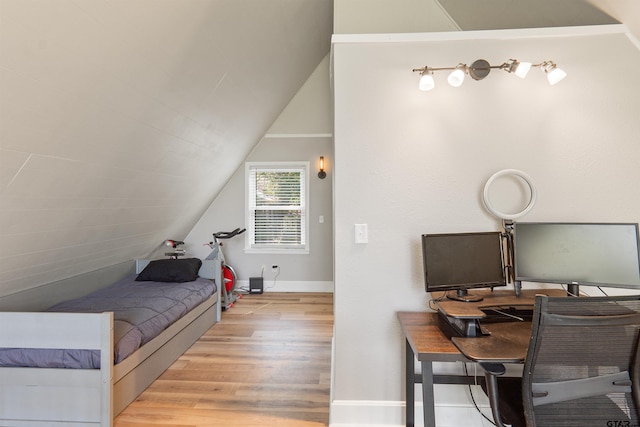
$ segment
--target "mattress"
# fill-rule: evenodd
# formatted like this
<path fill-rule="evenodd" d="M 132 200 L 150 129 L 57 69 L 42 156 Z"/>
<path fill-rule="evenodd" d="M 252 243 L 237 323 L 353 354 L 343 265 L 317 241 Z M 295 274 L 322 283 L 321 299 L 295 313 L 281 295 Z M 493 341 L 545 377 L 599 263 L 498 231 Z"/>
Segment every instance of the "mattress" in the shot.
<path fill-rule="evenodd" d="M 116 365 L 139 348 L 157 336 L 169 326 L 182 317 L 192 309 L 206 300 L 216 291 L 214 283 L 207 279 L 199 278 L 194 281 L 178 283 L 174 282 L 135 281 L 136 275 L 131 275 L 114 284 L 79 298 L 58 303 L 46 310 L 52 312 L 71 312 L 98 313 L 110 311 L 114 313 L 114 358 Z M 13 366 L 55 368 L 100 369 L 100 351 L 90 350 L 40 349 L 15 349 L 1 348 L 0 353 L 0 366 L 7 367 Z"/>

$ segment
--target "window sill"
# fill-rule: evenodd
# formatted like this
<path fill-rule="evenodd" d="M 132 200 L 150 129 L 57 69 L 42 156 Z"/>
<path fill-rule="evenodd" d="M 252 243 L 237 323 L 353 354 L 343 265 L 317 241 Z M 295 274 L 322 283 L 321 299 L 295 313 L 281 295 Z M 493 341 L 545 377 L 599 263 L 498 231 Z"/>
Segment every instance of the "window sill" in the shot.
<path fill-rule="evenodd" d="M 309 249 L 307 248 L 272 248 L 245 248 L 244 252 L 248 254 L 274 254 L 297 255 L 309 255 Z"/>

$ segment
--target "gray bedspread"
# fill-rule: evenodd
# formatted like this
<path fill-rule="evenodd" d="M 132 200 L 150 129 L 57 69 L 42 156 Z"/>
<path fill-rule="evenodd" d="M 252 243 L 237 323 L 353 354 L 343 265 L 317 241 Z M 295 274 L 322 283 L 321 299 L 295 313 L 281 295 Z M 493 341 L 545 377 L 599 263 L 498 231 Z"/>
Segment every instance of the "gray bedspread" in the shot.
<path fill-rule="evenodd" d="M 97 313 L 110 311 L 114 312 L 114 360 L 118 363 L 158 335 L 170 325 L 215 293 L 215 284 L 210 280 L 199 278 L 195 281 L 179 283 L 168 282 L 135 281 L 136 276 L 132 275 L 112 285 L 80 298 L 62 302 L 51 307 L 46 311 L 59 312 L 84 312 Z M 0 366 L 17 366 L 94 369 L 100 367 L 99 351 L 81 350 L 34 349 L 12 349 L 2 348 L 0 352 Z"/>

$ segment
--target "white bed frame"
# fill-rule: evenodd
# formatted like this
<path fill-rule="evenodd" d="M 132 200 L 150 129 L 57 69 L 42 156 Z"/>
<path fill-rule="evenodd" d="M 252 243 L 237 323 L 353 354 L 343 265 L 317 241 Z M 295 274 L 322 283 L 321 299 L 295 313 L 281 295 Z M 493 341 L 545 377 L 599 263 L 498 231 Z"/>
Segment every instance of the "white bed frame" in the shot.
<path fill-rule="evenodd" d="M 117 365 L 113 365 L 113 313 L 0 312 L 0 347 L 19 348 L 48 348 L 100 350 L 101 358 L 101 369 L 52 369 L 44 368 L 0 367 L 0 426 L 7 427 L 59 427 L 112 426 L 114 418 L 158 377 L 201 336 L 221 318 L 220 285 L 218 291 L 145 345 Z"/>

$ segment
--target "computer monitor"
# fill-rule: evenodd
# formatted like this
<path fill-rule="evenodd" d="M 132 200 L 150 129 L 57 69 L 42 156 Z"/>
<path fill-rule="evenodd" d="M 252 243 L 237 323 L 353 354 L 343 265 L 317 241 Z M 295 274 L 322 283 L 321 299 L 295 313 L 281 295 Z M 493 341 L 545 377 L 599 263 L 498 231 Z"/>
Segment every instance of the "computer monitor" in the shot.
<path fill-rule="evenodd" d="M 590 285 L 640 289 L 640 266 L 638 224 L 628 223 L 526 223 L 516 222 L 514 228 L 515 281 L 523 281 L 566 284 L 576 290 L 570 293 L 577 293 L 577 285 Z"/>
<path fill-rule="evenodd" d="M 423 260 L 426 292 L 449 291 L 457 291 L 447 293 L 447 298 L 465 301 L 480 301 L 482 297 L 468 292 L 469 289 L 480 288 L 491 288 L 501 286 L 506 286 L 502 249 L 502 238 L 500 232 L 476 232 L 468 233 L 422 234 L 422 241 Z"/>

